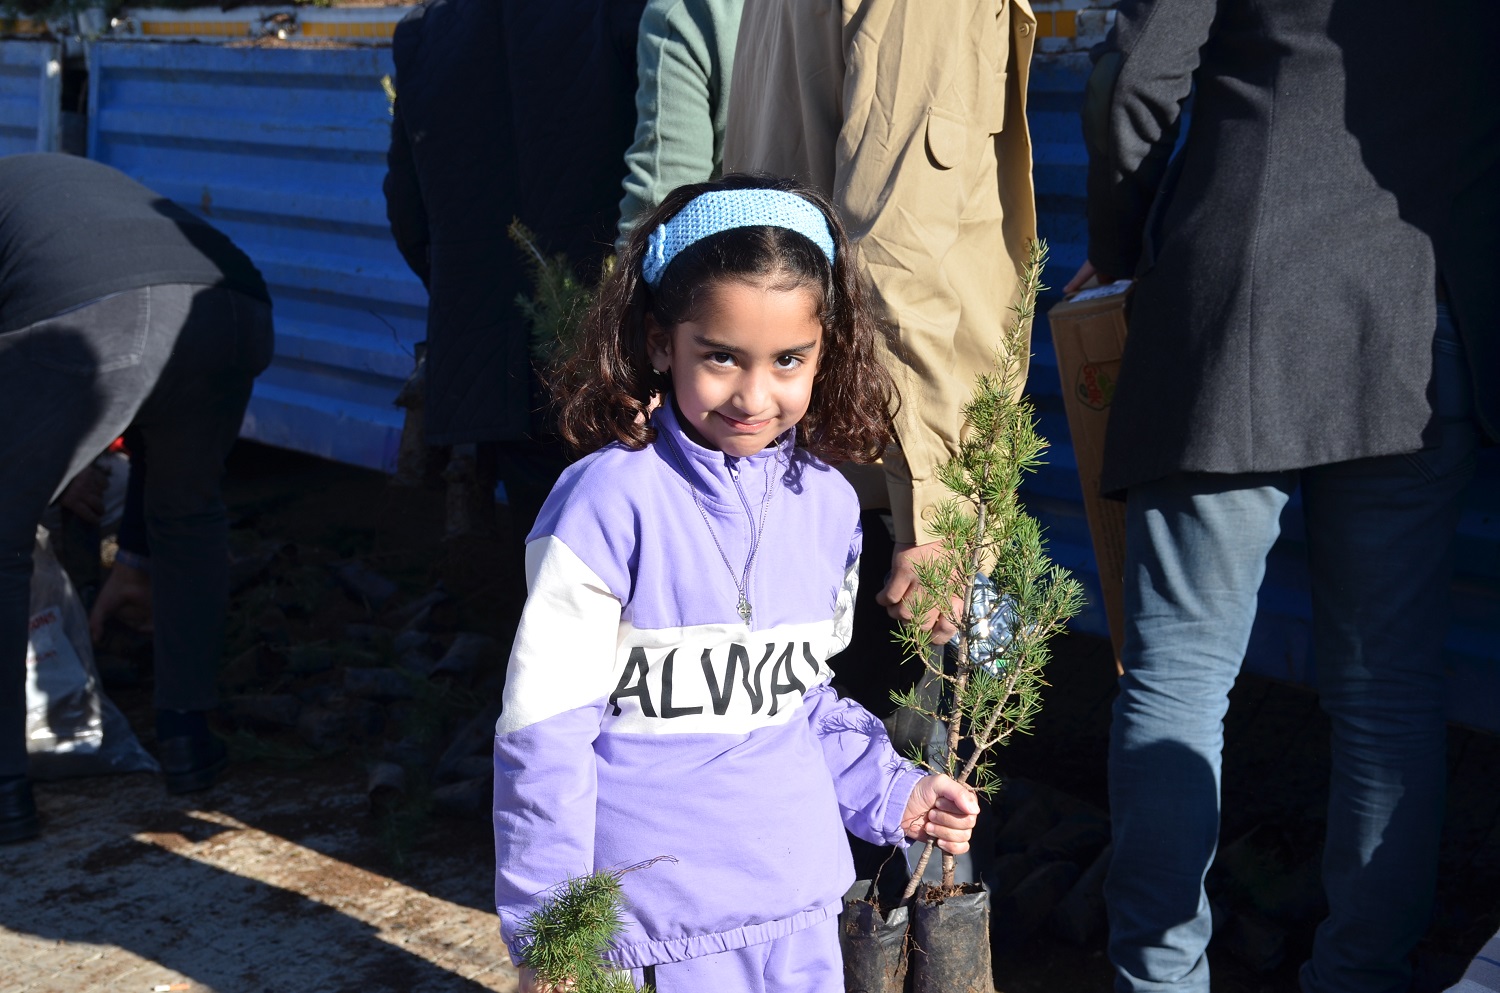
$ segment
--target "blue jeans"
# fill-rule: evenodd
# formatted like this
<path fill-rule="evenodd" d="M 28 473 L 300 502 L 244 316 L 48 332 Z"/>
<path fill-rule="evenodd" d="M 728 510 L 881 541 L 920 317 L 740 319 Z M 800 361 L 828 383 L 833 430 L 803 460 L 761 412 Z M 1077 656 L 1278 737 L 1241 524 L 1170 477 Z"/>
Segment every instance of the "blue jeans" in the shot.
<path fill-rule="evenodd" d="M 1203 882 L 1217 845 L 1223 718 L 1248 643 L 1267 554 L 1279 534 L 1279 517 L 1295 488 L 1302 489 L 1313 604 L 1313 647 L 1321 705 L 1332 721 L 1332 764 L 1323 878 L 1330 909 L 1300 976 L 1304 993 L 1396 993 L 1410 987 L 1409 952 L 1427 927 L 1432 903 L 1445 790 L 1444 680 L 1441 653 L 1460 499 L 1474 471 L 1477 436 L 1463 351 L 1445 310 L 1440 309 L 1434 349 L 1442 444 L 1417 453 L 1357 460 L 1287 472 L 1177 475 L 1131 489 L 1127 508 L 1124 667 L 1111 730 L 1109 774 L 1114 853 L 1105 890 L 1117 991 L 1208 993 L 1211 919 Z"/>
<path fill-rule="evenodd" d="M 0 397 L 11 415 L 0 438 L 0 463 L 6 473 L 0 491 L 0 777 L 26 773 L 28 763 L 25 739 L 25 665 L 30 584 L 36 524 L 47 506 L 76 474 L 130 426 L 140 432 L 151 452 L 143 499 L 152 560 L 156 705 L 161 709 L 198 710 L 214 707 L 228 596 L 227 514 L 219 492 L 224 460 L 237 437 L 254 380 L 270 361 L 273 343 L 270 305 L 224 288 L 165 284 L 115 294 L 0 337 Z"/>

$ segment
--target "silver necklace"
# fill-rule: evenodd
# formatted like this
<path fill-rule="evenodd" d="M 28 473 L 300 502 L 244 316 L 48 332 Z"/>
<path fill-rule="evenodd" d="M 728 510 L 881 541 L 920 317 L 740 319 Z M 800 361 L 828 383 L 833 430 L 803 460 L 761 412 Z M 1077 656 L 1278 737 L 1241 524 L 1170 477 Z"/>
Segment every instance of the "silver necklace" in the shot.
<path fill-rule="evenodd" d="M 715 531 L 681 455 L 678 451 L 676 441 L 671 435 L 664 432 L 674 459 L 687 484 L 694 503 L 725 566 L 735 584 L 738 594 L 737 612 L 745 624 L 749 625 L 752 615 L 752 607 L 747 594 L 749 578 L 765 526 L 772 491 L 771 476 L 771 463 L 775 461 L 775 456 L 767 459 L 765 471 L 765 493 L 762 504 L 759 526 L 752 531 L 750 550 L 741 576 L 736 577 L 733 567 Z M 736 475 L 734 481 L 753 528 L 755 522 Z"/>

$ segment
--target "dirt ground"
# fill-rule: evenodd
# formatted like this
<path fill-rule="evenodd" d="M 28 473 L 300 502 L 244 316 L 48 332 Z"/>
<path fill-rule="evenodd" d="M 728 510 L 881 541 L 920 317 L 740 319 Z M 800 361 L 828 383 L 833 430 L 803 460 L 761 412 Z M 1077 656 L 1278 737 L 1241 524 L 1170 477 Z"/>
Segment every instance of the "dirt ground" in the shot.
<path fill-rule="evenodd" d="M 166 798 L 154 776 L 139 774 L 104 780 L 80 780 L 44 786 L 39 797 L 46 833 L 40 841 L 0 848 L 0 874 L 8 881 L 0 897 L 0 991 L 7 993 L 144 993 L 163 986 L 212 993 L 275 991 L 515 991 L 517 981 L 495 931 L 490 901 L 489 841 L 481 825 L 445 824 L 441 835 L 412 852 L 401 870 L 391 865 L 367 831 L 363 783 L 345 776 L 245 767 L 225 784 L 190 798 Z"/>
<path fill-rule="evenodd" d="M 423 772 L 450 739 L 500 692 L 497 673 L 481 673 L 468 682 L 386 704 L 373 727 L 326 741 L 300 727 L 226 713 L 219 722 L 237 758 L 226 781 L 201 795 L 169 799 L 149 774 L 40 784 L 43 838 L 0 851 L 0 993 L 147 992 L 159 986 L 214 993 L 514 990 L 515 977 L 495 930 L 491 894 L 494 852 L 484 812 L 445 802 Z M 245 443 L 232 456 L 227 490 L 239 575 L 225 664 L 259 698 L 300 699 L 303 714 L 333 706 L 344 667 L 402 667 L 385 641 L 348 645 L 384 625 L 395 631 L 404 606 L 445 591 L 422 635 L 435 658 L 462 632 L 508 639 L 523 596 L 513 535 L 443 544 L 443 493 L 393 490 L 384 476 Z M 1316 873 L 1325 791 L 1327 726 L 1310 691 L 1246 676 L 1236 688 L 1227 727 L 1221 867 L 1209 887 L 1234 923 L 1211 951 L 1215 993 L 1290 992 L 1317 919 Z M 1451 790 L 1437 915 L 1419 956 L 1418 993 L 1442 990 L 1500 921 L 1500 739 L 1455 727 L 1451 733 Z M 1101 814 L 1106 805 L 1103 757 L 1114 681 L 1108 647 L 1095 638 L 1059 638 L 1042 716 L 1034 733 L 1001 755 L 1001 770 L 1022 785 L 999 800 L 1000 822 L 1025 816 L 1020 799 L 1044 791 Z M 1022 913 L 995 919 L 997 987 L 1005 993 L 1108 990 L 1111 984 L 1101 928 L 1072 943 L 1046 918 L 1021 926 Z M 149 671 L 134 673 L 146 648 L 122 635 L 105 663 L 113 697 L 151 748 Z M 333 576 L 351 562 L 390 581 L 396 591 L 380 610 Z M 405 766 L 407 789 L 371 798 L 369 776 L 376 763 Z M 1086 868 L 1103 841 L 1070 852 Z"/>

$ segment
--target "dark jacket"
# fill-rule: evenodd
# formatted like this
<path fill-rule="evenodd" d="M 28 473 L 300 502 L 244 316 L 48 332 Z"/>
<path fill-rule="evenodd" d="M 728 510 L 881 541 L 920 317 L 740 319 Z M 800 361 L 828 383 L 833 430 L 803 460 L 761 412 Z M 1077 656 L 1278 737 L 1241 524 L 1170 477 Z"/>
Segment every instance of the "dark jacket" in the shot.
<path fill-rule="evenodd" d="M 1421 9 L 1386 0 L 1123 0 L 1108 41 L 1097 52 L 1087 112 L 1090 261 L 1111 276 L 1137 275 L 1128 340 L 1111 416 L 1102 483 L 1107 493 L 1180 471 L 1237 472 L 1282 470 L 1416 450 L 1439 440 L 1431 397 L 1436 243 L 1456 230 L 1449 212 L 1476 135 L 1455 80 L 1455 33 L 1464 29 L 1456 0 Z M 1493 353 L 1496 325 L 1475 313 L 1461 328 L 1473 358 Z M 1178 157 L 1168 165 L 1189 91 L 1195 93 L 1191 125 Z M 1496 427 L 1496 390 L 1482 382 L 1491 430 Z"/>
<path fill-rule="evenodd" d="M 393 45 L 397 97 L 385 189 L 391 229 L 406 260 L 429 288 L 426 430 L 429 444 L 518 440 L 535 434 L 533 421 L 540 402 L 528 348 L 529 330 L 514 301 L 531 286 L 521 257 L 507 235 L 508 224 L 519 216 L 549 252 L 565 252 L 582 271 L 596 270 L 613 237 L 624 157 L 634 129 L 634 43 L 643 0 L 572 0 L 538 3 L 521 0 L 430 0 L 398 24 Z"/>
<path fill-rule="evenodd" d="M 527 434 L 533 404 L 527 330 L 513 300 L 526 284 L 505 230 L 516 212 L 515 153 L 509 126 L 510 100 L 504 68 L 501 18 L 495 0 L 436 0 L 419 8 L 397 25 L 393 45 L 397 98 L 385 189 L 388 214 L 398 247 L 429 290 L 426 425 L 428 443 L 435 445 L 517 439 Z"/>
<path fill-rule="evenodd" d="M 7 156 L 0 160 L 0 333 L 10 332 L 118 292 L 163 284 L 220 285 L 269 303 L 266 284 L 250 259 L 225 236 L 199 217 L 107 165 L 70 155 L 46 153 Z"/>
<path fill-rule="evenodd" d="M 636 46 L 645 0 L 502 0 L 514 110 L 514 139 L 519 150 L 520 218 L 536 233 L 547 251 L 565 253 L 586 278 L 592 279 L 615 240 L 625 153 L 633 141 L 637 120 L 635 101 L 637 85 Z"/>

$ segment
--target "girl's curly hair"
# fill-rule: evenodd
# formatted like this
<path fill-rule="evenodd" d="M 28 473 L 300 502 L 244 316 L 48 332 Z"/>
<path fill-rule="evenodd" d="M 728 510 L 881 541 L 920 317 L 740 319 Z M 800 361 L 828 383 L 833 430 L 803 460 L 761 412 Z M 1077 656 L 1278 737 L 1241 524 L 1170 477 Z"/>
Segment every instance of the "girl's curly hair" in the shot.
<path fill-rule="evenodd" d="M 798 426 L 798 443 L 824 462 L 874 462 L 893 440 L 894 384 L 875 354 L 877 336 L 886 333 L 869 309 L 851 244 L 829 201 L 819 193 L 793 181 L 760 176 L 730 175 L 718 181 L 678 187 L 638 223 L 579 331 L 577 346 L 548 379 L 563 440 L 582 454 L 615 442 L 639 450 L 655 439 L 647 414 L 652 398 L 666 390 L 669 382 L 652 370 L 647 351 L 647 314 L 664 330 L 693 318 L 706 290 L 718 281 L 735 280 L 767 284 L 781 291 L 805 287 L 817 294 L 823 341 L 808 411 Z M 766 225 L 717 232 L 686 247 L 669 263 L 657 288 L 648 287 L 640 271 L 649 235 L 702 193 L 753 188 L 784 190 L 808 200 L 825 216 L 836 247 L 834 264 L 805 235 Z"/>

